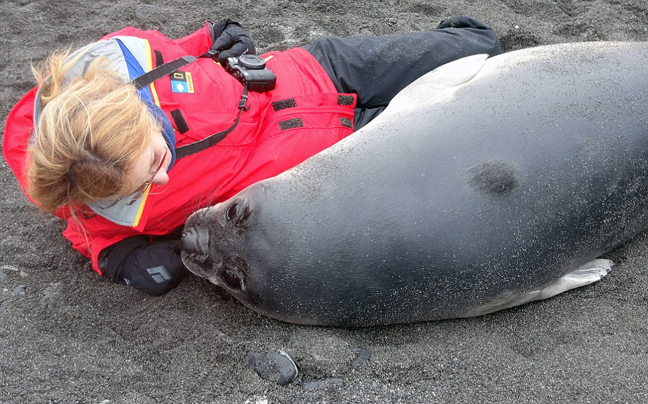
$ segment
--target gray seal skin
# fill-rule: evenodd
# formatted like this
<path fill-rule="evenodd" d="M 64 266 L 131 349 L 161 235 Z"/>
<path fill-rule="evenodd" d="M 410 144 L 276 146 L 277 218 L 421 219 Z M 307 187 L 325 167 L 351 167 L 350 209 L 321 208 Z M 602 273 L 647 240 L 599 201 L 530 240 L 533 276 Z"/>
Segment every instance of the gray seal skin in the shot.
<path fill-rule="evenodd" d="M 559 44 L 516 51 L 488 59 L 481 55 L 464 58 L 441 67 L 419 79 L 394 98 L 384 113 L 358 132 L 281 175 L 253 185 L 223 203 L 195 212 L 186 223 L 183 239 L 183 260 L 191 271 L 228 291 L 245 305 L 262 314 L 292 323 L 345 326 L 366 326 L 476 316 L 546 297 L 599 280 L 611 267 L 611 261 L 596 258 L 636 235 L 648 226 L 648 43 L 598 43 Z"/>

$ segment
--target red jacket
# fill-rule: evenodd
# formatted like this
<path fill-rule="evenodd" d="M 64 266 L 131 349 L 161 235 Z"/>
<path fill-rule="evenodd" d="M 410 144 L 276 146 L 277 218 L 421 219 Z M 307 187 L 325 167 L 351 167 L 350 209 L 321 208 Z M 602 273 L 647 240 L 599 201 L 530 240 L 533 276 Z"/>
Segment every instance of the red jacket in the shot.
<path fill-rule="evenodd" d="M 276 175 L 294 166 L 352 133 L 353 111 L 356 99 L 339 95 L 327 74 L 313 57 L 300 47 L 281 52 L 272 52 L 262 55 L 277 78 L 275 90 L 264 93 L 251 92 L 248 104 L 249 110 L 244 111 L 236 129 L 217 145 L 176 161 L 169 173 L 169 183 L 163 186 L 153 186 L 136 222 L 131 226 L 119 225 L 85 208 L 76 215 L 80 223 L 76 222 L 63 207 L 55 214 L 69 223 L 63 234 L 78 251 L 92 259 L 93 268 L 100 273 L 97 256 L 102 249 L 132 235 L 163 235 L 182 225 L 195 208 L 223 201 L 253 183 Z M 193 92 L 173 92 L 169 75 L 155 82 L 150 87 L 156 101 L 174 127 L 177 146 L 188 144 L 230 127 L 235 120 L 243 86 L 210 58 L 202 58 L 180 70 L 191 74 Z M 27 143 L 33 128 L 33 115 L 35 88 L 25 95 L 12 110 L 6 122 L 3 144 L 4 156 L 24 191 L 27 183 L 24 171 Z M 192 34 L 177 40 L 172 40 L 155 31 L 143 31 L 129 27 L 109 35 L 105 39 L 117 36 L 147 39 L 148 56 L 152 66 L 183 56 L 203 54 L 211 45 L 209 30 L 206 26 Z"/>

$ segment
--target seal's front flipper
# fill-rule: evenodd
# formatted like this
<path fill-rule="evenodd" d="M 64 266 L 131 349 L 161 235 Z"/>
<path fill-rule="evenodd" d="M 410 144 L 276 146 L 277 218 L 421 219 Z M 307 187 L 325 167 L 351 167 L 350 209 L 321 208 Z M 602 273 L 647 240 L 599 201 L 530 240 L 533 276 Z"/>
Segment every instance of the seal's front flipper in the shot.
<path fill-rule="evenodd" d="M 492 301 L 473 310 L 461 317 L 472 317 L 482 315 L 509 308 L 533 301 L 546 299 L 572 289 L 591 284 L 598 281 L 608 274 L 612 268 L 613 262 L 607 259 L 595 259 L 551 282 L 538 289 L 515 296 L 510 293 L 505 293 Z"/>
<path fill-rule="evenodd" d="M 383 114 L 388 113 L 394 113 L 399 111 L 429 106 L 449 97 L 457 88 L 473 79 L 477 75 L 484 65 L 488 56 L 487 54 L 477 54 L 456 60 L 443 65 L 420 77 L 396 95 L 391 101 Z"/>

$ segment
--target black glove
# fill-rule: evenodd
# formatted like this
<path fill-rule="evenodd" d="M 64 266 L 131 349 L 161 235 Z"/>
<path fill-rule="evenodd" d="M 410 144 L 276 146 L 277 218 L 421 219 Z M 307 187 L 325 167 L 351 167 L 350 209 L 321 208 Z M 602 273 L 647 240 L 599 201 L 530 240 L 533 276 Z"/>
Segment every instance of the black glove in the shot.
<path fill-rule="evenodd" d="M 224 19 L 211 24 L 210 33 L 213 43 L 210 49 L 219 52 L 215 57 L 218 62 L 224 63 L 228 57 L 237 57 L 245 53 L 255 55 L 256 51 L 254 43 L 248 32 L 242 28 L 240 24 L 230 19 Z"/>
<path fill-rule="evenodd" d="M 186 271 L 180 256 L 181 242 L 178 238 L 150 243 L 147 236 L 135 236 L 123 240 L 100 254 L 100 267 L 106 276 L 116 283 L 130 285 L 146 293 L 157 296 L 165 293 L 178 285 Z"/>

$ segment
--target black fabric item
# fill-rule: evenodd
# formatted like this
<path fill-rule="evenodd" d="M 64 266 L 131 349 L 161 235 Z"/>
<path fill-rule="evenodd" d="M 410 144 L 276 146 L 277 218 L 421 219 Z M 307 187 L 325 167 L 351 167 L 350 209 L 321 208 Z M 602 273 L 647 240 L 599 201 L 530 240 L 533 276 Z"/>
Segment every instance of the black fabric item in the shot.
<path fill-rule="evenodd" d="M 120 281 L 125 284 L 135 287 L 139 290 L 151 295 L 162 295 L 178 285 L 186 271 L 180 255 L 181 251 L 181 241 L 178 239 L 167 241 L 162 241 L 154 242 L 148 246 L 140 249 L 133 252 L 124 259 L 123 265 L 120 276 Z"/>
<path fill-rule="evenodd" d="M 218 52 L 215 59 L 222 64 L 226 61 L 228 57 L 237 57 L 243 54 L 250 54 L 255 55 L 256 53 L 254 42 L 248 32 L 237 22 L 230 19 L 224 19 L 212 24 L 210 28 L 210 34 L 213 42 L 210 50 Z"/>
<path fill-rule="evenodd" d="M 156 67 L 160 66 L 164 64 L 164 59 L 163 55 L 160 51 L 156 50 L 154 50 L 155 60 L 155 65 Z"/>
<path fill-rule="evenodd" d="M 289 120 L 281 121 L 278 123 L 281 130 L 293 129 L 296 128 L 303 127 L 303 120 L 300 118 L 294 118 Z"/>
<path fill-rule="evenodd" d="M 124 260 L 134 251 L 150 245 L 150 238 L 147 236 L 133 236 L 122 240 L 121 241 L 102 250 L 99 255 L 99 266 L 105 276 L 115 283 L 120 283 L 119 279 Z"/>
<path fill-rule="evenodd" d="M 289 98 L 291 99 L 286 99 L 273 102 L 272 104 L 274 111 L 279 111 L 284 109 L 296 107 L 297 106 L 296 101 L 294 98 Z"/>
<path fill-rule="evenodd" d="M 349 95 L 339 95 L 338 98 L 338 105 L 352 105 L 354 101 L 354 97 Z"/>
<path fill-rule="evenodd" d="M 502 52 L 495 32 L 490 27 L 471 17 L 457 16 L 442 21 L 436 29 L 422 32 L 413 32 L 400 35 L 378 36 L 355 36 L 343 38 L 326 37 L 318 39 L 303 47 L 314 56 L 328 74 L 338 91 L 342 93 L 356 93 L 358 97 L 354 126 L 356 131 L 381 113 L 394 96 L 409 84 L 426 73 L 448 62 L 467 56 L 482 53 L 493 56 Z"/>
<path fill-rule="evenodd" d="M 189 130 L 189 127 L 182 113 L 179 109 L 174 110 L 170 111 L 170 113 L 173 119 L 177 129 L 179 133 L 183 134 Z"/>
<path fill-rule="evenodd" d="M 169 62 L 161 65 L 137 77 L 130 82 L 135 85 L 136 89 L 139 90 L 161 78 L 167 76 L 197 59 L 193 56 L 184 56 Z"/>
<path fill-rule="evenodd" d="M 381 113 L 382 113 L 387 106 L 380 106 L 382 107 L 366 108 L 354 108 L 354 131 L 356 131 L 370 122 Z"/>
<path fill-rule="evenodd" d="M 115 283 L 130 285 L 148 294 L 155 295 L 160 295 L 177 286 L 186 272 L 184 265 L 181 260 L 180 253 L 181 243 L 179 237 L 167 237 L 163 240 L 151 242 L 148 236 L 134 236 L 123 240 L 104 250 L 100 255 L 100 266 L 105 276 Z"/>

